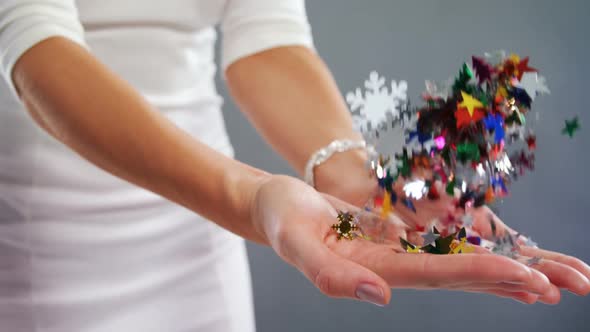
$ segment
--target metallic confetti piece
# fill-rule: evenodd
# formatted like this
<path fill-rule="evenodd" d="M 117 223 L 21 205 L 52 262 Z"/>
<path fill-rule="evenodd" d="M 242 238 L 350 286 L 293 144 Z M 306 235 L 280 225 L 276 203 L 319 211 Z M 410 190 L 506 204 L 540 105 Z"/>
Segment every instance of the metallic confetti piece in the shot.
<path fill-rule="evenodd" d="M 422 234 L 421 236 L 423 239 L 424 240 L 423 245 L 435 245 L 435 241 L 440 237 L 440 234 L 435 233 L 431 230 L 429 230 L 426 234 Z"/>
<path fill-rule="evenodd" d="M 580 129 L 580 126 L 579 121 L 577 116 L 569 120 L 565 120 L 565 126 L 562 130 L 562 134 L 566 134 L 571 138 L 573 137 L 576 131 Z"/>
<path fill-rule="evenodd" d="M 401 241 L 406 251 L 442 254 L 472 252 L 474 242 L 487 246 L 495 253 L 512 257 L 517 256 L 518 244 L 512 235 L 499 236 L 494 221 L 490 218 L 494 241 L 489 242 L 476 236 L 467 237 L 464 228 L 457 233 L 458 226 L 473 228 L 474 217 L 467 212 L 458 220 L 461 213 L 501 199 L 509 194 L 509 187 L 526 172 L 533 170 L 538 139 L 529 127 L 536 122 L 526 123 L 532 111 L 532 105 L 538 95 L 550 93 L 546 81 L 530 64 L 530 58 L 497 51 L 483 56 L 473 56 L 470 62 L 462 65 L 457 76 L 446 82 L 427 81 L 422 106 L 412 107 L 407 97 L 407 83 L 392 81 L 390 88 L 387 80 L 374 71 L 364 83 L 364 89 L 359 88 L 346 95 L 353 116 L 362 121 L 361 130 L 365 136 L 370 131 L 377 147 L 387 148 L 392 146 L 390 128 L 403 127 L 401 141 L 406 144 L 399 150 L 380 157 L 372 156 L 371 171 L 379 186 L 378 195 L 373 197 L 371 208 L 380 208 L 382 218 L 390 213 L 398 198 L 405 207 L 419 215 L 422 199 L 440 199 L 439 189 L 446 192 L 453 203 L 449 208 L 458 209 L 456 215 L 441 219 L 439 224 L 443 235 L 434 229 L 424 235 L 425 246 L 420 247 Z M 563 133 L 572 136 L 580 126 L 576 118 L 567 121 Z"/>
<path fill-rule="evenodd" d="M 533 102 L 537 96 L 541 94 L 548 94 L 551 92 L 547 86 L 545 77 L 540 76 L 535 72 L 533 73 L 527 73 L 523 74 L 522 79 L 519 81 L 517 86 L 525 91 L 531 99 Z"/>
<path fill-rule="evenodd" d="M 404 205 L 409 209 L 415 213 L 417 213 L 417 212 L 416 208 L 414 204 L 410 198 L 406 198 L 402 200 Z"/>
<path fill-rule="evenodd" d="M 349 240 L 351 240 L 360 235 L 361 234 L 357 234 L 359 228 L 355 221 L 355 217 L 351 213 L 347 212 L 339 211 L 337 218 L 339 222 L 330 226 L 337 234 L 337 239 L 339 240 L 343 238 Z"/>
<path fill-rule="evenodd" d="M 534 265 L 540 264 L 540 263 L 542 259 L 541 257 L 536 256 L 531 258 L 526 261 L 526 265 L 530 267 Z"/>

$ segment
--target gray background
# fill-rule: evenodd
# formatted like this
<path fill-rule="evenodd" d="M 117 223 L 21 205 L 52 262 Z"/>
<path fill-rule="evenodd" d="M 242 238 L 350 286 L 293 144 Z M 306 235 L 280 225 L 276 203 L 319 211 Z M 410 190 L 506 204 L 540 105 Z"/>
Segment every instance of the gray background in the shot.
<path fill-rule="evenodd" d="M 536 128 L 538 143 L 536 170 L 512 186 L 512 196 L 502 204 L 500 214 L 512 226 L 530 235 L 544 247 L 570 253 L 590 263 L 588 238 L 590 231 L 587 209 L 590 204 L 590 182 L 588 178 L 590 131 L 590 118 L 587 111 L 590 50 L 588 43 L 590 8 L 588 1 L 428 0 L 393 1 L 389 0 L 323 0 L 307 2 L 307 7 L 318 51 L 331 68 L 342 91 L 346 92 L 361 84 L 371 70 L 377 70 L 388 78 L 409 80 L 409 96 L 414 100 L 423 90 L 425 79 L 443 80 L 456 73 L 463 61 L 485 51 L 504 49 L 531 56 L 532 65 L 538 67 L 547 78 L 553 94 L 538 98 L 533 108 L 542 114 Z M 510 300 L 481 295 L 436 291 L 394 291 L 391 305 L 381 308 L 366 304 L 324 297 L 299 272 L 282 262 L 270 249 L 249 245 L 249 254 L 251 260 L 258 328 L 260 332 L 281 331 L 433 331 L 440 330 L 515 331 L 590 331 L 590 297 L 582 298 L 566 293 L 558 306 L 535 305 L 527 306 Z M 289 166 L 264 143 L 228 98 L 224 109 L 230 134 L 239 159 L 272 172 L 293 174 Z M 561 135 L 563 120 L 577 114 L 581 117 L 582 129 L 573 140 Z M 219 82 L 221 92 L 227 96 L 223 83 Z"/>

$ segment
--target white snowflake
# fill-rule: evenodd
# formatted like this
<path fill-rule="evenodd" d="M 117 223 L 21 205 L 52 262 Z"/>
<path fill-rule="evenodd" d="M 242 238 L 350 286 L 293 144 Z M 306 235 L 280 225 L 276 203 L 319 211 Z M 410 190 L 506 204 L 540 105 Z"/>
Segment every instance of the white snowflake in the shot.
<path fill-rule="evenodd" d="M 363 94 L 359 87 L 354 92 L 350 92 L 345 96 L 348 103 L 355 122 L 355 128 L 365 132 L 369 128 L 376 128 L 384 122 L 389 114 L 395 119 L 400 118 L 400 108 L 401 102 L 407 101 L 407 82 L 402 80 L 398 83 L 392 79 L 391 84 L 391 90 L 385 86 L 385 78 L 380 76 L 375 70 L 369 74 L 369 79 L 365 81 L 365 93 Z"/>

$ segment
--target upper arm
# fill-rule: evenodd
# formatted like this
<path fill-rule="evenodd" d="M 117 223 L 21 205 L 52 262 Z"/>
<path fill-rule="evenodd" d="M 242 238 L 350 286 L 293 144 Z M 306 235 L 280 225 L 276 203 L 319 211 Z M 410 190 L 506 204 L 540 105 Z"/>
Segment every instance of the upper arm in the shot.
<path fill-rule="evenodd" d="M 222 66 L 224 70 L 231 64 L 241 58 L 269 49 L 282 46 L 300 45 L 313 48 L 313 41 L 311 31 L 306 12 L 304 0 L 229 0 L 220 26 L 223 35 L 222 48 Z"/>
<path fill-rule="evenodd" d="M 83 28 L 78 18 L 78 13 L 74 0 L 2 0 L 0 4 L 0 74 L 7 82 L 12 91 L 16 96 L 16 90 L 13 80 L 13 70 L 17 62 L 25 52 L 40 42 L 49 38 L 58 36 L 65 37 L 84 46 L 84 35 Z"/>

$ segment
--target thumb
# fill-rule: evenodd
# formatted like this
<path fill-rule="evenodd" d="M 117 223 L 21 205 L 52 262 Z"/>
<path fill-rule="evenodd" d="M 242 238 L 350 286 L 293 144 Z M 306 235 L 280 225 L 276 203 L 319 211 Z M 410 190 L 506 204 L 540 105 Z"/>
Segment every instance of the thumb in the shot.
<path fill-rule="evenodd" d="M 299 249 L 294 251 L 298 253 L 297 257 L 292 260 L 295 266 L 307 276 L 322 293 L 331 297 L 340 298 L 350 298 L 372 303 L 381 306 L 389 303 L 391 296 L 391 289 L 385 280 L 372 271 L 352 261 L 338 255 L 333 252 L 323 243 L 316 241 L 302 241 L 298 243 Z"/>

